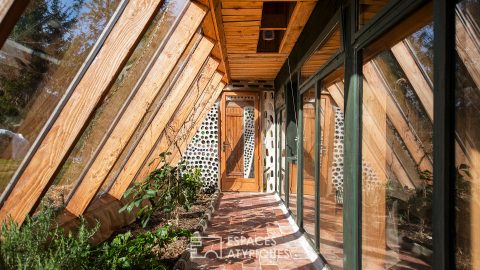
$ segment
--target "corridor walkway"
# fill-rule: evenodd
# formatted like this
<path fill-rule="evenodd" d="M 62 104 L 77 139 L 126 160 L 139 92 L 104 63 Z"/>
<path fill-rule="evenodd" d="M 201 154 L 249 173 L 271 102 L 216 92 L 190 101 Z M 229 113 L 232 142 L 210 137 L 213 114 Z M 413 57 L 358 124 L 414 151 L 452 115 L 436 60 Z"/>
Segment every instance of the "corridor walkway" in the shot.
<path fill-rule="evenodd" d="M 211 224 L 202 238 L 201 244 L 196 254 L 192 253 L 193 269 L 237 269 L 242 270 L 253 269 L 257 270 L 278 269 L 321 269 L 321 264 L 317 256 L 293 223 L 279 201 L 277 196 L 269 193 L 223 193 L 220 200 L 220 205 L 213 218 Z"/>

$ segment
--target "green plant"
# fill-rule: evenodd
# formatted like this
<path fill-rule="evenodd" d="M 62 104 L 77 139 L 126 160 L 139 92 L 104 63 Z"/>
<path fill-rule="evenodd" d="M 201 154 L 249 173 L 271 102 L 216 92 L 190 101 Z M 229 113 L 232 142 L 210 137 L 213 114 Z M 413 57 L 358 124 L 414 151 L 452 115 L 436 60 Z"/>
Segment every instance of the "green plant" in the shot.
<path fill-rule="evenodd" d="M 180 236 L 190 237 L 190 233 L 188 230 L 174 229 L 169 225 L 165 225 L 154 232 L 148 231 L 140 234 L 135 237 L 129 232 L 122 234 L 116 236 L 111 242 L 105 243 L 95 251 L 91 268 L 96 269 L 109 269 L 113 270 L 118 269 L 167 269 L 158 258 L 156 250 L 163 248 L 169 243 L 174 241 Z"/>
<path fill-rule="evenodd" d="M 72 269 L 77 268 L 84 269 L 88 269 L 87 263 L 91 252 L 91 248 L 88 241 L 94 234 L 97 230 L 98 226 L 91 230 L 87 229 L 83 220 L 81 220 L 79 228 L 74 232 L 67 233 L 54 222 L 54 210 L 50 208 L 46 208 L 33 217 L 27 217 L 21 228 L 12 220 L 3 224 L 1 228 L 0 239 L 0 256 L 2 265 L 1 269 L 46 269 L 50 270 L 63 269 Z"/>
<path fill-rule="evenodd" d="M 131 201 L 119 210 L 121 212 L 126 211 L 130 212 L 135 208 L 142 206 L 137 213 L 137 216 L 140 220 L 143 227 L 146 227 L 152 216 L 158 209 L 168 214 L 175 213 L 178 221 L 178 216 L 177 207 L 182 207 L 187 211 L 195 201 L 202 185 L 201 173 L 198 169 L 188 170 L 185 163 L 181 162 L 175 167 L 168 164 L 165 158 L 171 153 L 164 152 L 159 155 L 160 161 L 160 167 L 152 172 L 142 181 L 138 182 L 124 193 L 124 198 L 131 198 Z"/>

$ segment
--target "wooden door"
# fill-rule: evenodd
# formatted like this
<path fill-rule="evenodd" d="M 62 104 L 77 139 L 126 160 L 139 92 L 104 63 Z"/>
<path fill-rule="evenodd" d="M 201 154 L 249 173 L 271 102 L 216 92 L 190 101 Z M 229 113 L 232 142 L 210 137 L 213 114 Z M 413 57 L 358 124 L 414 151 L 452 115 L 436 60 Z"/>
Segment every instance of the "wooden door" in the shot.
<path fill-rule="evenodd" d="M 259 137 L 260 133 L 259 118 L 259 97 L 258 93 L 248 92 L 227 92 L 222 95 L 221 112 L 221 176 L 221 191 L 260 191 L 260 181 L 259 177 L 260 167 L 260 156 Z"/>

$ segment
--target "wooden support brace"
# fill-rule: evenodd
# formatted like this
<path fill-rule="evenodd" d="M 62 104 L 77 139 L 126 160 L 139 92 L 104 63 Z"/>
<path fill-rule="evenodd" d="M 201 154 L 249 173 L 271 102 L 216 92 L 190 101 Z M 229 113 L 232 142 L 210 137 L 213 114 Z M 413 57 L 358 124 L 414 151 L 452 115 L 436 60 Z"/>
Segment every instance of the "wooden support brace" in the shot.
<path fill-rule="evenodd" d="M 302 2 L 298 1 L 296 4 L 288 24 L 287 29 L 281 42 L 279 48 L 279 53 L 290 53 L 302 31 L 304 26 L 309 18 L 317 2 L 313 1 L 309 2 L 310 1 Z"/>
<path fill-rule="evenodd" d="M 386 107 L 389 109 L 386 112 L 388 117 L 395 128 L 398 132 L 412 157 L 418 165 L 420 170 L 425 171 L 423 170 L 433 171 L 433 166 L 430 159 L 414 133 L 405 117 L 393 99 L 390 94 L 385 95 L 388 91 L 385 84 L 382 81 L 370 62 L 364 65 L 363 70 L 365 78 L 374 85 L 371 89 L 375 96 L 380 97 L 385 96 Z"/>
<path fill-rule="evenodd" d="M 368 106 L 363 105 L 363 118 L 364 126 L 368 126 L 370 128 L 364 130 L 363 140 L 368 149 L 365 149 L 366 159 L 374 168 L 380 179 L 385 179 L 389 176 L 389 171 L 385 165 L 387 164 L 403 186 L 407 186 L 410 188 L 414 188 L 413 182 L 408 175 L 398 159 L 398 158 L 387 142 L 385 135 L 386 127 L 386 119 L 380 120 L 379 117 L 383 116 L 386 118 L 386 107 L 378 106 L 373 106 L 377 101 L 372 99 Z M 343 101 L 343 95 L 337 88 L 332 86 L 327 89 L 332 93 L 332 96 L 337 103 Z M 367 100 L 365 96 L 372 88 L 365 79 L 364 81 L 364 101 Z M 340 96 L 341 100 L 336 101 Z"/>
<path fill-rule="evenodd" d="M 158 140 L 156 145 L 146 161 L 151 161 L 143 166 L 137 173 L 137 180 L 143 179 L 160 164 L 158 157 L 162 152 L 167 152 L 174 143 L 174 142 L 178 142 L 182 143 L 185 138 L 181 136 L 180 131 L 184 129 L 187 126 L 191 126 L 194 121 L 193 117 L 196 110 L 203 110 L 214 93 L 213 93 L 223 76 L 221 73 L 216 72 L 202 93 L 201 97 L 193 105 L 188 115 L 179 114 L 185 117 L 179 117 L 175 114 L 175 118 L 171 120 L 173 128 L 170 133 L 164 131 Z M 172 155 L 175 155 L 179 147 L 174 147 Z"/>
<path fill-rule="evenodd" d="M 173 153 L 168 160 L 171 164 L 176 164 L 181 158 L 181 154 L 185 152 L 188 146 L 191 141 L 212 107 L 217 100 L 225 86 L 225 83 L 221 82 L 217 85 L 215 90 L 207 104 L 202 108 L 193 112 L 194 113 L 191 119 L 194 119 L 192 126 L 186 127 L 183 130 L 184 133 L 179 136 L 185 138 L 179 146 L 170 147 L 169 151 Z"/>
<path fill-rule="evenodd" d="M 407 78 L 414 89 L 419 99 L 423 105 L 426 112 L 431 121 L 433 120 L 433 94 L 431 88 L 417 64 L 410 51 L 404 43 L 405 42 L 401 41 L 391 48 L 392 53 L 403 70 Z"/>
<path fill-rule="evenodd" d="M 114 184 L 108 193 L 119 200 L 130 184 L 134 179 L 136 173 L 142 165 L 161 134 L 167 132 L 171 128 L 176 128 L 171 125 L 167 126 L 171 119 L 183 114 L 188 115 L 188 111 L 202 92 L 218 66 L 219 62 L 210 57 L 204 66 L 202 71 L 200 72 L 201 65 L 188 65 L 179 78 L 160 109 L 156 114 L 152 122 L 149 126 L 147 130 L 142 136 L 140 141 L 124 166 L 116 178 Z M 182 100 L 187 101 L 187 108 L 180 108 Z M 199 80 L 193 85 L 191 85 L 199 73 Z M 193 93 L 196 88 L 197 94 Z"/>
<path fill-rule="evenodd" d="M 459 12 L 457 9 L 456 22 L 456 49 L 461 60 L 467 69 L 471 77 L 474 81 L 477 87 L 480 87 L 480 68 L 479 64 L 480 60 L 480 42 L 476 36 L 472 25 L 466 21 L 462 20 L 458 13 Z"/>
<path fill-rule="evenodd" d="M 77 216 L 82 214 L 101 187 L 110 171 L 148 110 L 153 101 L 165 84 L 166 81 L 189 42 L 199 26 L 206 12 L 204 8 L 198 5 L 191 3 L 183 17 L 161 53 L 157 59 L 140 87 L 107 140 L 93 161 L 91 166 L 80 181 L 78 187 L 74 192 L 66 208 L 68 211 Z M 212 42 L 206 39 L 202 39 L 187 64 L 188 70 L 200 68 L 210 52 L 213 46 Z"/>
<path fill-rule="evenodd" d="M 55 173 L 74 144 L 78 135 L 86 124 L 89 118 L 104 94 L 112 84 L 140 40 L 144 31 L 149 25 L 162 1 L 158 0 L 147 0 L 140 3 L 133 1 L 128 4 L 98 53 L 96 58 L 90 66 L 60 113 L 56 121 L 46 135 L 40 146 L 19 178 L 11 192 L 0 209 L 0 221 L 4 221 L 10 215 L 16 223 L 21 224 L 25 218 L 40 201 L 42 196 L 50 184 Z"/>

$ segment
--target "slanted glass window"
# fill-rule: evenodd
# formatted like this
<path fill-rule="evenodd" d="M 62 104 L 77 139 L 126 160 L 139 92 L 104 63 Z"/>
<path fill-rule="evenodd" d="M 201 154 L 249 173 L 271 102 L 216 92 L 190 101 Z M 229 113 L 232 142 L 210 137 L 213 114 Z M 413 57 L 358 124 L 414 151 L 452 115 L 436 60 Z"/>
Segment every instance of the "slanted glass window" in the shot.
<path fill-rule="evenodd" d="M 119 4 L 120 0 L 96 1 L 91 0 L 81 1 L 33 0 L 28 6 L 11 33 L 0 51 L 0 192 L 2 192 L 30 148 L 82 65 Z"/>
<path fill-rule="evenodd" d="M 340 28 L 337 24 L 337 26 L 333 28 L 329 35 L 327 37 L 310 56 L 302 66 L 300 72 L 300 85 L 307 80 L 323 67 L 328 61 L 340 51 L 341 45 L 341 35 Z"/>
<path fill-rule="evenodd" d="M 320 227 L 320 252 L 332 269 L 343 269 L 343 160 L 344 126 L 344 114 L 343 110 L 344 98 L 343 83 L 339 78 L 344 77 L 337 74 L 332 74 L 334 81 L 330 79 L 323 80 L 324 86 L 320 94 L 319 104 L 320 108 L 319 127 L 320 125 L 320 158 L 318 162 L 320 167 L 319 186 L 319 199 L 320 203 L 319 207 L 320 217 L 319 221 Z"/>
<path fill-rule="evenodd" d="M 464 1 L 457 4 L 456 11 L 456 49 L 457 53 L 456 72 L 455 106 L 456 114 L 456 141 L 455 145 L 456 151 L 456 208 L 456 269 L 480 269 L 480 263 L 480 135 L 480 72 L 478 59 L 480 55 L 479 43 L 480 17 L 480 1 L 476 0 Z"/>
<path fill-rule="evenodd" d="M 89 163 L 95 156 L 97 148 L 101 146 L 101 144 L 112 125 L 114 125 L 122 107 L 128 105 L 135 86 L 153 56 L 177 18 L 184 6 L 183 2 L 176 1 L 176 2 L 165 3 L 159 11 L 143 37 L 103 100 L 97 108 L 92 119 L 69 155 L 62 167 L 54 182 L 47 192 L 44 200 L 48 200 L 54 205 L 59 207 L 66 203 L 67 197 L 69 193 L 83 176 L 84 171 L 89 168 Z"/>
<path fill-rule="evenodd" d="M 303 194 L 303 227 L 312 240 L 315 238 L 315 213 L 316 209 L 315 202 L 315 165 L 317 161 L 315 147 L 316 112 L 316 97 L 315 84 L 302 95 L 303 117 Z"/>
<path fill-rule="evenodd" d="M 422 48 L 424 55 L 431 55 L 433 31 L 422 28 L 405 39 L 393 45 L 390 49 L 380 52 L 363 66 L 364 79 L 363 83 L 362 136 L 362 269 L 431 269 L 433 251 L 432 244 L 432 194 L 434 181 L 432 174 L 433 91 L 428 81 L 428 75 L 420 70 L 428 70 L 433 68 L 427 57 L 416 57 L 407 43 L 413 43 L 412 48 Z M 423 35 L 429 38 L 416 38 Z"/>

